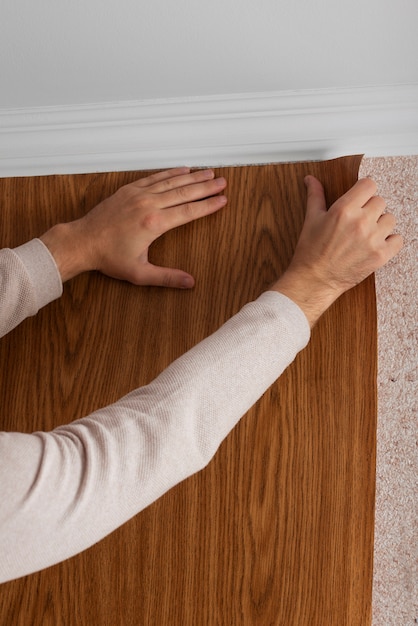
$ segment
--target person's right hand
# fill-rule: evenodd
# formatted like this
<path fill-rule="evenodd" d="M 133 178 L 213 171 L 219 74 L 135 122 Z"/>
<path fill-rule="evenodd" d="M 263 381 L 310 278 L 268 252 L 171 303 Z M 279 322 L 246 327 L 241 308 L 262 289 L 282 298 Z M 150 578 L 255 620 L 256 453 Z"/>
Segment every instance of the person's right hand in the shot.
<path fill-rule="evenodd" d="M 305 181 L 307 188 L 307 210 L 304 225 L 293 258 L 288 269 L 272 288 L 286 295 L 295 301 L 304 311 L 312 325 L 325 310 L 343 293 L 360 282 L 396 255 L 402 247 L 403 241 L 400 235 L 392 233 L 395 226 L 395 219 L 393 215 L 384 212 L 386 207 L 385 201 L 375 194 L 377 189 L 375 182 L 368 178 L 361 179 L 327 210 L 322 184 L 314 176 L 306 176 Z"/>

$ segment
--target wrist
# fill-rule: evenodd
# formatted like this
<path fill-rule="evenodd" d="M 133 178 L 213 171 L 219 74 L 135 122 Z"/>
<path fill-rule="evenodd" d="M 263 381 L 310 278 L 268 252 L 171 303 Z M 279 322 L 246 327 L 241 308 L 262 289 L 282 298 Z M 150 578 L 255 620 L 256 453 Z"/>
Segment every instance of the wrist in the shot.
<path fill-rule="evenodd" d="M 287 270 L 270 288 L 270 290 L 276 291 L 286 296 L 296 303 L 304 313 L 311 327 L 312 328 L 325 311 L 335 302 L 342 293 L 334 288 L 324 284 L 308 273 L 304 273 L 292 270 Z"/>
<path fill-rule="evenodd" d="M 93 269 L 88 260 L 87 247 L 84 243 L 83 233 L 78 220 L 73 222 L 58 224 L 54 226 L 38 238 L 47 246 L 55 261 L 61 276 L 62 283 L 86 271 Z"/>

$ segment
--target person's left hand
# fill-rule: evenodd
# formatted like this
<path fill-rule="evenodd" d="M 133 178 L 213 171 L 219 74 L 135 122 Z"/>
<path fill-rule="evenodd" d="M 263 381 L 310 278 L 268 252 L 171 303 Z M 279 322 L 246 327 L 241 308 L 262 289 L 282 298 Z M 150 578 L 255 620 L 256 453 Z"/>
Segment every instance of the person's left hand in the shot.
<path fill-rule="evenodd" d="M 226 181 L 222 178 L 215 179 L 213 170 L 201 170 L 190 174 L 190 168 L 180 168 L 154 174 L 122 187 L 80 219 L 66 224 L 59 224 L 40 237 L 54 257 L 60 271 L 63 282 L 84 271 L 97 270 L 112 277 L 128 281 L 137 285 L 147 285 L 186 288 L 194 286 L 193 276 L 181 270 L 155 266 L 148 261 L 148 251 L 152 242 L 170 229 L 215 212 L 225 205 L 228 200 L 222 195 L 217 195 L 226 188 Z"/>

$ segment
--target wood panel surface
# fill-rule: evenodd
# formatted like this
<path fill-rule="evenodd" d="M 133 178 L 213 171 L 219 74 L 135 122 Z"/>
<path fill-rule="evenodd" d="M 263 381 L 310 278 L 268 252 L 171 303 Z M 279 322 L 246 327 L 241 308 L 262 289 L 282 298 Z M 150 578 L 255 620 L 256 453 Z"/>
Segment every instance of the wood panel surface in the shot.
<path fill-rule="evenodd" d="M 0 587 L 0 626 L 368 626 L 371 612 L 375 466 L 376 394 L 376 322 L 374 284 L 372 276 L 340 299 L 316 325 L 309 346 L 231 433 L 207 468 L 176 487 L 100 543 L 64 563 Z M 215 329 L 250 300 L 258 296 L 288 266 L 303 220 L 305 208 L 304 174 L 313 173 L 323 181 L 329 204 L 355 182 L 361 157 L 350 157 L 332 161 L 218 169 L 228 180 L 228 207 L 221 212 L 168 233 L 152 246 L 153 261 L 189 270 L 197 279 L 193 292 L 136 287 L 96 274 L 82 275 L 65 286 L 64 296 L 24 323 L 0 342 L 2 430 L 31 431 L 51 428 L 80 417 L 153 379 L 165 366 Z M 2 247 L 16 245 L 36 236 L 58 221 L 77 218 L 119 187 L 146 173 L 117 173 L 6 179 L 0 181 Z"/>

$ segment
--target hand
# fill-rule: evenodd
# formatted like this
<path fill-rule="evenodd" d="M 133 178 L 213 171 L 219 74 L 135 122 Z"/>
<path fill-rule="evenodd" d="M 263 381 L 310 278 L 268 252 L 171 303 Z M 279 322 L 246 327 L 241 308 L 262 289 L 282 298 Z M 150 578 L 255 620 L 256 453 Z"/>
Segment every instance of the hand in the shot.
<path fill-rule="evenodd" d="M 395 234 L 391 234 L 395 226 L 395 217 L 385 212 L 385 201 L 380 197 L 375 195 L 377 187 L 374 181 L 367 178 L 360 180 L 327 210 L 322 184 L 314 176 L 306 176 L 305 181 L 308 195 L 305 222 L 292 260 L 287 271 L 274 285 L 273 289 L 285 294 L 296 302 L 305 312 L 312 326 L 327 308 L 343 293 L 360 282 L 396 255 L 403 246 L 402 236 Z"/>
<path fill-rule="evenodd" d="M 218 194 L 226 188 L 226 182 L 223 178 L 215 179 L 213 170 L 204 170 L 191 173 L 188 167 L 153 174 L 122 187 L 113 195 L 99 204 L 79 220 L 55 226 L 40 238 L 53 254 L 61 274 L 63 282 L 84 271 L 97 270 L 112 277 L 128 281 L 137 285 L 147 285 L 186 288 L 194 286 L 193 276 L 181 270 L 154 266 L 148 260 L 148 251 L 151 243 L 161 235 L 171 229 L 215 212 L 226 204 L 226 197 Z"/>

